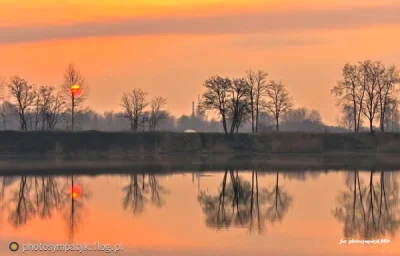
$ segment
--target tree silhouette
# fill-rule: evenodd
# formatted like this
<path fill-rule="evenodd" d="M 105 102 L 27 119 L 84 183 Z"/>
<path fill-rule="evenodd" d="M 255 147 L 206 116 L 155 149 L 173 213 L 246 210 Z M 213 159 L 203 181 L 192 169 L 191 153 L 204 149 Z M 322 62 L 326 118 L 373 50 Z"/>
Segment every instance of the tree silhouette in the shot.
<path fill-rule="evenodd" d="M 251 70 L 247 70 L 246 74 L 248 85 L 248 96 L 249 100 L 248 101 L 251 119 L 251 127 L 253 133 L 258 131 L 259 122 L 259 118 L 262 107 L 263 102 L 266 95 L 266 80 L 268 73 L 262 70 L 259 70 L 255 72 Z"/>
<path fill-rule="evenodd" d="M 70 107 L 68 107 L 68 111 L 70 111 L 71 115 L 71 130 L 74 130 L 75 124 L 75 116 L 80 109 L 87 98 L 88 94 L 88 88 L 84 77 L 81 73 L 75 66 L 74 64 L 70 63 L 65 70 L 64 75 L 64 81 L 61 87 L 61 91 L 63 99 L 67 104 L 70 104 Z M 72 86 L 79 86 L 79 94 L 74 92 L 72 89 Z"/>
<path fill-rule="evenodd" d="M 146 98 L 147 98 L 147 92 L 145 92 L 141 89 L 133 89 L 132 91 L 128 93 L 124 93 L 121 99 L 122 105 L 124 109 L 124 117 L 128 119 L 130 123 L 131 131 L 137 131 L 140 123 L 140 118 L 143 116 L 145 109 L 149 104 L 149 103 Z"/>
<path fill-rule="evenodd" d="M 290 96 L 284 85 L 281 81 L 277 82 L 273 80 L 267 85 L 267 88 L 266 93 L 268 97 L 268 101 L 267 101 L 265 106 L 270 114 L 275 118 L 276 124 L 276 131 L 279 131 L 279 118 L 291 108 L 293 104 Z"/>
<path fill-rule="evenodd" d="M 29 84 L 27 81 L 20 77 L 16 76 L 12 77 L 8 87 L 11 95 L 14 100 L 14 109 L 18 115 L 20 119 L 20 126 L 21 130 L 28 130 L 27 123 L 27 112 L 29 108 L 33 105 L 36 95 L 34 85 Z"/>

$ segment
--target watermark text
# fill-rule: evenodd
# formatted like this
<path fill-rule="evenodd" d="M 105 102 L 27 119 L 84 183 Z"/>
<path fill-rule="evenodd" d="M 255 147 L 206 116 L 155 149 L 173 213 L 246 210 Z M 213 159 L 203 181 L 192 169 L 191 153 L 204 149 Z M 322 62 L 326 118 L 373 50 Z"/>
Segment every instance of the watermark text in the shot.
<path fill-rule="evenodd" d="M 59 244 L 37 243 L 29 243 L 20 245 L 13 241 L 10 245 L 10 251 L 17 251 L 20 247 L 23 253 L 28 252 L 53 252 L 51 253 L 60 252 L 77 252 L 81 253 L 86 252 L 96 252 L 113 253 L 122 252 L 123 248 L 122 243 L 118 244 L 105 244 L 97 242 L 90 244 L 85 243 L 65 244 Z"/>
<path fill-rule="evenodd" d="M 345 239 L 341 239 L 339 243 L 340 244 L 349 244 L 347 245 L 356 244 L 373 245 L 373 244 L 377 245 L 378 244 L 386 244 L 390 242 L 390 240 L 388 239 L 380 239 L 370 240 L 366 240 L 348 239 L 350 240 Z"/>

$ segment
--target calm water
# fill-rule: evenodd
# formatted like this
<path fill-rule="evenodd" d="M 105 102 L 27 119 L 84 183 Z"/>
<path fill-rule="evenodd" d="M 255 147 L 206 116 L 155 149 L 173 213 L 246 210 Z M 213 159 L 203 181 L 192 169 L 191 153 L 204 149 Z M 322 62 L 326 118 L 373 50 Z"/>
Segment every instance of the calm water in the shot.
<path fill-rule="evenodd" d="M 303 256 L 318 255 L 400 255 L 399 227 L 400 223 L 398 176 L 396 172 L 300 172 L 261 172 L 229 170 L 221 173 L 192 173 L 164 175 L 141 174 L 89 176 L 36 176 L 0 177 L 0 255 L 48 255 L 52 252 L 22 252 L 23 243 L 61 244 L 84 243 L 91 245 L 96 242 L 106 245 L 122 245 L 123 251 L 111 254 L 130 255 L 297 255 Z M 341 239 L 389 239 L 388 243 L 376 245 L 339 244 Z M 69 191 L 72 184 L 81 186 L 82 190 L 76 199 L 72 199 Z M 18 252 L 11 253 L 8 247 L 11 241 L 19 242 L 20 248 Z M 83 252 L 87 255 L 105 255 L 106 251 L 94 253 Z M 70 251 L 68 255 L 79 255 Z"/>

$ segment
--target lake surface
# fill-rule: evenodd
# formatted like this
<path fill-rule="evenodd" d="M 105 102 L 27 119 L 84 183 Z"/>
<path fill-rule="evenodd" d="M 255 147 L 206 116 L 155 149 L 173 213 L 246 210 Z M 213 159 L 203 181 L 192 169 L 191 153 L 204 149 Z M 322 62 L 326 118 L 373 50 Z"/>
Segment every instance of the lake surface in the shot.
<path fill-rule="evenodd" d="M 398 172 L 343 171 L 339 172 L 267 172 L 239 170 L 228 170 L 220 172 L 160 174 L 143 173 L 137 174 L 85 176 L 76 175 L 64 176 L 0 176 L 0 255 L 48 255 L 52 252 L 22 252 L 23 244 L 67 244 L 86 243 L 91 246 L 96 242 L 103 246 L 121 246 L 124 250 L 111 254 L 160 256 L 173 255 L 216 255 L 220 256 L 229 255 L 296 255 L 300 256 L 373 255 L 400 255 L 399 227 L 400 223 Z M 342 239 L 372 240 L 383 239 L 380 244 L 339 244 Z M 13 240 L 21 246 L 17 252 L 10 252 L 9 245 Z M 74 199 L 71 195 L 71 185 L 81 188 Z M 84 251 L 88 255 L 105 255 L 107 251 L 97 252 Z M 81 254 L 69 251 L 69 255 Z"/>

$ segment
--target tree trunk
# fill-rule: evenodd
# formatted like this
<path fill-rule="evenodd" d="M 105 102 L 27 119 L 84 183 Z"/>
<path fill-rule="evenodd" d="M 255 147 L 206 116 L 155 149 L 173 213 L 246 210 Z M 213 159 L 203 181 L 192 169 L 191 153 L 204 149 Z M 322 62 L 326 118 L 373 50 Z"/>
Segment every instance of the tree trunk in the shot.
<path fill-rule="evenodd" d="M 258 127 L 259 113 L 259 105 L 258 107 L 259 102 L 257 102 L 256 109 L 256 120 L 255 129 L 255 133 L 259 132 L 258 131 Z"/>
<path fill-rule="evenodd" d="M 24 127 L 23 116 L 24 115 L 20 114 L 20 124 L 21 130 L 24 130 Z"/>
<path fill-rule="evenodd" d="M 229 133 L 231 136 L 234 132 L 236 127 L 237 121 L 235 116 L 232 121 L 232 122 Z"/>
<path fill-rule="evenodd" d="M 357 122 L 357 127 L 356 132 L 358 132 L 360 127 L 361 114 L 363 106 L 362 101 L 363 103 L 364 94 L 363 92 L 363 96 L 362 96 L 358 105 L 359 105 L 359 108 Z"/>
<path fill-rule="evenodd" d="M 136 131 L 137 131 L 138 127 L 138 117 L 135 117 L 134 120 L 134 126 L 133 130 Z"/>
<path fill-rule="evenodd" d="M 2 121 L 4 129 L 5 130 L 7 130 L 6 119 L 6 114 L 5 116 L 4 112 L 1 113 L 2 117 Z"/>
<path fill-rule="evenodd" d="M 385 130 L 384 125 L 385 111 L 382 111 L 380 121 L 380 128 L 383 133 Z"/>
<path fill-rule="evenodd" d="M 279 132 L 279 118 L 280 117 L 276 116 L 276 131 Z"/>
<path fill-rule="evenodd" d="M 358 128 L 357 130 L 357 109 L 355 101 L 353 105 L 354 121 L 354 132 L 357 132 Z"/>
<path fill-rule="evenodd" d="M 223 114 L 222 117 L 223 126 L 225 134 L 228 135 L 227 126 L 225 114 Z"/>
<path fill-rule="evenodd" d="M 357 127 L 356 132 L 360 131 L 359 130 L 361 117 L 361 109 L 358 114 L 357 123 Z"/>
<path fill-rule="evenodd" d="M 24 131 L 28 130 L 27 128 L 27 124 L 24 110 L 22 110 L 20 116 L 21 126 L 21 130 L 26 130 Z"/>
<path fill-rule="evenodd" d="M 250 92 L 251 97 L 250 101 L 251 107 L 250 105 L 251 109 L 251 117 L 252 129 L 252 133 L 256 132 L 255 131 L 254 112 L 254 104 L 253 91 Z"/>
<path fill-rule="evenodd" d="M 373 130 L 373 126 L 372 122 L 373 124 L 373 119 L 371 118 L 369 118 L 370 127 L 370 131 L 372 135 L 374 131 Z"/>
<path fill-rule="evenodd" d="M 75 97 L 73 93 L 72 96 L 72 103 L 70 104 L 72 104 L 71 108 L 72 106 L 71 111 L 71 128 L 72 132 L 74 129 L 75 113 Z"/>

